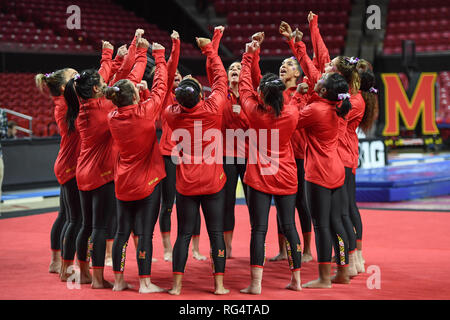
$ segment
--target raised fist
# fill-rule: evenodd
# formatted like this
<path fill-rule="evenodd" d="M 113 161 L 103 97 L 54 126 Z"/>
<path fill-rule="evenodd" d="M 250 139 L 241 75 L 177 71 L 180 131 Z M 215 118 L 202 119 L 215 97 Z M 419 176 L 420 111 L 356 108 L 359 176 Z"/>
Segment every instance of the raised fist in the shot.
<path fill-rule="evenodd" d="M 149 48 L 150 45 L 148 41 L 144 38 L 140 38 L 137 43 L 137 48 Z"/>
<path fill-rule="evenodd" d="M 197 45 L 198 45 L 200 49 L 202 48 L 211 42 L 211 40 L 207 38 L 196 38 Z"/>
<path fill-rule="evenodd" d="M 165 48 L 160 44 L 155 42 L 153 43 L 152 44 L 152 51 L 157 50 L 161 50 Z"/>
<path fill-rule="evenodd" d="M 109 42 L 107 41 L 103 41 L 102 39 L 102 48 L 105 49 L 105 48 L 113 50 L 114 49 L 113 45 Z"/>

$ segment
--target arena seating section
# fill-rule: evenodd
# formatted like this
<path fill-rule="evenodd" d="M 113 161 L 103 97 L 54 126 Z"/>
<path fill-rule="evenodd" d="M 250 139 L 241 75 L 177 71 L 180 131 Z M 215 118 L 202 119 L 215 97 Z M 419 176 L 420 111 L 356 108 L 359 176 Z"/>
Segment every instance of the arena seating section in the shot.
<path fill-rule="evenodd" d="M 117 47 L 122 44 L 129 43 L 137 27 L 143 27 L 149 40 L 159 42 L 167 48 L 171 47 L 169 33 L 115 4 L 110 0 L 98 0 L 94 2 L 86 0 L 73 1 L 81 7 L 82 21 L 82 30 L 69 30 L 66 26 L 68 2 L 61 0 L 0 0 L 0 50 L 22 51 L 76 52 L 97 53 L 101 50 L 100 40 L 107 39 Z M 261 54 L 267 56 L 288 56 L 292 55 L 278 32 L 279 22 L 283 19 L 303 32 L 309 53 L 313 54 L 307 20 L 307 14 L 310 10 L 319 14 L 319 28 L 332 56 L 343 52 L 351 4 L 349 0 L 314 1 L 304 0 L 226 0 L 210 0 L 213 4 L 217 14 L 227 17 L 227 28 L 222 42 L 237 56 L 241 55 L 245 43 L 253 33 L 264 30 L 266 35 Z M 384 49 L 385 54 L 399 53 L 401 49 L 401 39 L 406 39 L 406 33 L 416 40 L 418 51 L 431 51 L 450 50 L 450 27 L 447 16 L 450 9 L 450 3 L 444 6 L 441 1 L 391 0 Z M 59 133 L 53 115 L 53 104 L 50 98 L 37 90 L 34 83 L 34 73 L 0 73 L 0 106 L 33 116 L 33 131 L 35 136 L 51 136 Z M 439 101 L 436 117 L 439 128 L 450 127 L 450 71 L 439 72 Z M 182 43 L 182 56 L 200 55 L 200 51 L 191 44 Z M 27 121 L 9 115 L 8 118 L 14 120 L 24 127 L 28 127 Z M 205 85 L 209 85 L 205 76 L 199 76 L 199 80 Z M 406 82 L 406 77 L 402 77 L 402 82 Z"/>
<path fill-rule="evenodd" d="M 227 27 L 223 40 L 224 45 L 232 51 L 234 55 L 240 56 L 244 49 L 244 44 L 254 32 L 264 31 L 266 37 L 261 49 L 261 55 L 268 56 L 291 56 L 292 54 L 278 31 L 279 25 L 281 20 L 288 22 L 293 28 L 298 27 L 304 34 L 303 38 L 311 55 L 312 47 L 310 43 L 310 36 L 307 18 L 308 11 L 312 11 L 319 15 L 319 28 L 332 57 L 342 53 L 345 45 L 345 40 L 351 7 L 350 0 L 313 1 L 307 0 L 277 0 L 273 1 L 261 0 L 215 0 L 214 4 L 217 15 L 227 17 Z"/>
<path fill-rule="evenodd" d="M 389 0 L 389 11 L 387 21 L 387 25 L 383 51 L 384 54 L 400 54 L 402 49 L 401 44 L 401 40 L 415 40 L 417 52 L 437 52 L 450 50 L 450 20 L 448 19 L 450 12 L 450 1 L 432 0 L 427 1 L 417 0 Z"/>
<path fill-rule="evenodd" d="M 0 49 L 17 51 L 24 50 L 28 51 L 75 52 L 92 53 L 101 51 L 101 40 L 107 40 L 117 47 L 130 42 L 135 31 L 139 27 L 145 30 L 146 38 L 151 42 L 158 42 L 170 50 L 171 46 L 170 34 L 166 31 L 161 30 L 155 25 L 147 22 L 133 13 L 124 9 L 110 0 L 99 0 L 95 1 L 81 0 L 70 2 L 62 0 L 18 0 L 14 1 L 0 0 Z M 70 14 L 66 13 L 67 7 L 72 4 L 79 5 L 81 12 L 81 30 L 68 30 L 66 22 Z M 183 42 L 181 48 L 185 56 L 202 55 L 192 44 Z"/>

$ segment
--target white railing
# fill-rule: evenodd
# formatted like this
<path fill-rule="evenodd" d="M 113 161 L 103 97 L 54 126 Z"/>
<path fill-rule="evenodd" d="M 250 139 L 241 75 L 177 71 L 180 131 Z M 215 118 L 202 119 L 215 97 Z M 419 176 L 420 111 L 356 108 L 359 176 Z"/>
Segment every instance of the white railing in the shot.
<path fill-rule="evenodd" d="M 23 119 L 28 120 L 29 126 L 29 128 L 27 129 L 18 125 L 16 126 L 17 130 L 21 131 L 29 135 L 30 139 L 33 133 L 32 130 L 32 123 L 33 117 L 5 108 L 2 108 L 5 112 Z"/>

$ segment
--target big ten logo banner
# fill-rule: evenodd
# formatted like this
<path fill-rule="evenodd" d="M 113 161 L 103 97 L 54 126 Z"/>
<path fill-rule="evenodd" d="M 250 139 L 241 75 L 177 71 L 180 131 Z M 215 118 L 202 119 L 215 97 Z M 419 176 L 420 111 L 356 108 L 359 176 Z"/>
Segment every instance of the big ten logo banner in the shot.
<path fill-rule="evenodd" d="M 380 75 L 384 86 L 383 90 L 384 96 L 382 100 L 384 103 L 384 128 L 382 134 L 385 136 L 398 136 L 400 131 L 401 124 L 408 130 L 413 130 L 422 135 L 434 135 L 439 134 L 435 119 L 435 110 L 436 104 L 435 93 L 436 73 L 423 73 L 417 74 L 417 81 L 410 81 L 410 87 L 416 82 L 415 87 L 408 88 L 408 95 L 402 84 L 399 75 L 395 73 L 386 73 Z M 421 128 L 421 132 L 416 131 Z"/>
<path fill-rule="evenodd" d="M 386 166 L 387 160 L 386 161 L 387 155 L 384 140 L 368 139 L 359 139 L 359 151 L 358 168 L 375 168 L 382 167 Z"/>

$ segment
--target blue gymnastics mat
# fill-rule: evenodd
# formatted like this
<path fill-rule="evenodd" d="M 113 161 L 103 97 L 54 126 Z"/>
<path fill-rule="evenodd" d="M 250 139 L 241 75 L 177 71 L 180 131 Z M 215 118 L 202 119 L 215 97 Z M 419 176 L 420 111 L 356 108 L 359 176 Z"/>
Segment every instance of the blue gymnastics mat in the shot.
<path fill-rule="evenodd" d="M 444 161 L 425 163 L 417 163 L 413 165 L 395 166 L 389 166 L 381 168 L 365 169 L 357 169 L 356 176 L 356 200 L 359 202 L 391 202 L 431 197 L 450 194 L 450 159 Z"/>
<path fill-rule="evenodd" d="M 59 187 L 57 188 L 45 189 L 14 192 L 4 192 L 2 195 L 2 199 L 3 201 L 20 199 L 28 198 L 41 197 L 55 197 L 60 195 L 60 189 Z"/>

